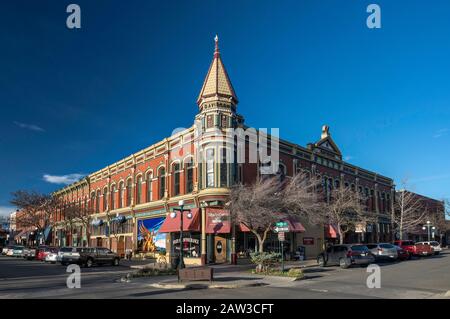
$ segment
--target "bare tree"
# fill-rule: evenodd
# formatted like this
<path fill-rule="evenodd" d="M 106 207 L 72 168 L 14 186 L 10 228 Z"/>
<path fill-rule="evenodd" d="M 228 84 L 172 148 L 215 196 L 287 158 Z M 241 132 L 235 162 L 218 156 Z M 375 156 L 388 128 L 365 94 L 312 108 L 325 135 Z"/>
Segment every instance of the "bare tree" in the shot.
<path fill-rule="evenodd" d="M 282 207 L 282 198 L 279 193 L 280 189 L 280 185 L 277 179 L 273 178 L 258 179 L 252 184 L 248 185 L 238 184 L 231 188 L 230 195 L 230 207 L 232 218 L 235 222 L 244 224 L 254 234 L 258 241 L 259 252 L 263 252 L 263 246 L 269 232 L 274 224 L 285 216 L 280 210 Z"/>
<path fill-rule="evenodd" d="M 239 184 L 232 188 L 230 206 L 233 220 L 246 226 L 254 234 L 258 241 L 259 252 L 263 252 L 263 246 L 268 234 L 272 229 L 275 223 L 284 219 L 302 217 L 318 222 L 317 213 L 323 207 L 318 197 L 316 190 L 318 180 L 310 177 L 305 173 L 300 173 L 291 178 L 288 178 L 281 182 L 278 177 L 268 177 L 258 180 L 250 185 L 245 185 Z"/>
<path fill-rule="evenodd" d="M 345 186 L 340 186 L 329 190 L 329 199 L 326 208 L 323 212 L 324 218 L 330 224 L 336 225 L 340 243 L 343 245 L 345 234 L 350 231 L 355 231 L 358 226 L 364 226 L 375 221 L 375 216 L 371 213 L 367 211 L 364 204 L 365 200 L 361 193 Z"/>
<path fill-rule="evenodd" d="M 402 240 L 405 233 L 407 233 L 417 229 L 417 227 L 423 224 L 426 217 L 428 213 L 427 212 L 426 207 L 424 207 L 423 202 L 421 198 L 415 194 L 404 189 L 396 192 L 396 198 L 394 206 L 393 219 L 394 223 L 394 227 L 393 232 L 399 234 L 399 239 Z"/>
<path fill-rule="evenodd" d="M 69 232 L 73 237 L 74 231 L 74 227 L 78 226 L 82 226 L 82 228 L 86 229 L 87 244 L 89 247 L 90 239 L 90 233 L 89 229 L 91 220 L 91 215 L 93 212 L 92 210 L 77 203 L 66 204 L 64 210 L 64 220 L 63 222 Z"/>
<path fill-rule="evenodd" d="M 49 195 L 31 191 L 20 190 L 12 193 L 12 198 L 9 202 L 21 211 L 20 220 L 16 221 L 25 228 L 33 228 L 40 233 L 52 224 L 52 217 L 58 205 L 58 200 Z"/>

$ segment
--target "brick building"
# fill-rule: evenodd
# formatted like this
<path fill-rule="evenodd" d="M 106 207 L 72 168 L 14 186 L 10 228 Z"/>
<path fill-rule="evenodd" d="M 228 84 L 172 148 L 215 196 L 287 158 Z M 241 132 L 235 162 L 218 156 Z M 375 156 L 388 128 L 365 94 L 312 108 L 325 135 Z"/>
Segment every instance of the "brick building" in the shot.
<path fill-rule="evenodd" d="M 445 205 L 444 201 L 435 199 L 407 190 L 399 190 L 397 193 L 397 198 L 402 192 L 406 192 L 412 195 L 413 201 L 418 201 L 418 207 L 417 216 L 423 216 L 423 222 L 418 225 L 413 229 L 405 233 L 404 234 L 403 238 L 415 241 L 428 241 L 428 238 L 438 241 L 442 243 L 445 242 L 445 233 L 446 229 L 445 214 Z M 428 220 L 430 223 L 430 229 L 425 225 Z M 398 208 L 396 208 L 397 214 L 398 212 Z M 396 234 L 397 238 L 398 234 Z"/>
<path fill-rule="evenodd" d="M 249 126 L 244 124 L 244 117 L 237 113 L 238 99 L 222 61 L 216 38 L 213 58 L 197 101 L 199 109 L 192 126 L 87 176 L 83 179 L 53 193 L 64 199 L 65 203 L 78 205 L 91 214 L 89 225 L 77 224 L 69 232 L 65 220 L 64 206 L 55 213 L 53 241 L 58 245 L 88 245 L 105 246 L 123 255 L 127 248 L 139 253 L 165 251 L 170 256 L 180 250 L 178 235 L 180 221 L 178 215 L 170 214 L 180 201 L 184 199 L 185 209 L 190 209 L 190 218 L 183 219 L 185 235 L 182 245 L 186 255 L 186 264 L 196 264 L 208 262 L 230 262 L 256 248 L 255 237 L 239 225 L 230 225 L 228 211 L 224 209 L 231 185 L 237 182 L 250 183 L 260 175 L 261 160 L 252 161 L 249 152 L 252 142 L 248 135 L 235 137 L 234 141 L 245 140 L 245 161 L 229 161 L 221 159 L 237 158 L 236 145 L 219 133 L 231 128 L 248 132 Z M 392 179 L 348 163 L 343 160 L 341 151 L 331 136 L 329 126 L 324 126 L 319 139 L 305 147 L 279 139 L 279 160 L 277 164 L 277 173 L 287 177 L 303 169 L 320 175 L 327 189 L 341 185 L 346 185 L 366 195 L 369 210 L 378 212 L 379 222 L 364 227 L 360 233 L 348 233 L 346 242 L 390 240 L 390 213 L 395 192 Z M 292 230 L 287 236 L 288 248 L 293 253 L 299 245 L 306 247 L 306 256 L 315 256 L 327 241 L 336 239 L 337 234 L 332 225 L 311 225 L 304 222 L 292 225 Z M 272 234 L 265 243 L 271 248 L 278 247 L 277 237 Z"/>

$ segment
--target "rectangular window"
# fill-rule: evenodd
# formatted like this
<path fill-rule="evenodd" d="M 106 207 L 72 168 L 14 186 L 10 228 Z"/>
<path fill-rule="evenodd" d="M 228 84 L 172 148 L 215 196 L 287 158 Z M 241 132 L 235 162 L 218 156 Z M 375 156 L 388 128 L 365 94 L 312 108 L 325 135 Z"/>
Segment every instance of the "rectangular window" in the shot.
<path fill-rule="evenodd" d="M 228 185 L 228 171 L 227 154 L 227 150 L 226 148 L 222 148 L 221 152 L 220 171 L 220 187 L 227 187 Z"/>
<path fill-rule="evenodd" d="M 209 149 L 207 150 L 206 159 L 206 174 L 207 182 L 206 180 L 207 187 L 213 187 L 215 186 L 214 179 L 214 164 L 215 166 L 214 159 L 214 149 Z"/>
<path fill-rule="evenodd" d="M 212 115 L 208 115 L 207 118 L 207 128 L 209 128 L 213 127 L 213 117 Z"/>
<path fill-rule="evenodd" d="M 188 166 L 187 168 L 186 177 L 186 191 L 187 193 L 191 193 L 193 190 L 193 168 L 192 166 Z"/>

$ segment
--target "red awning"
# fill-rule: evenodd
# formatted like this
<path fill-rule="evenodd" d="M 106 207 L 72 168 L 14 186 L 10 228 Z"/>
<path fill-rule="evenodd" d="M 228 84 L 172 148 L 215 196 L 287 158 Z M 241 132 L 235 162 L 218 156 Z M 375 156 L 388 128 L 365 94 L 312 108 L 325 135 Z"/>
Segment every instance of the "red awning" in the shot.
<path fill-rule="evenodd" d="M 230 216 L 230 211 L 221 209 L 211 208 L 206 208 L 206 233 L 211 234 L 226 233 L 230 233 L 231 229 Z"/>
<path fill-rule="evenodd" d="M 301 232 L 305 232 L 306 230 L 305 228 L 300 222 L 290 218 L 285 221 L 288 223 L 289 232 L 296 232 L 294 233 Z"/>
<path fill-rule="evenodd" d="M 200 219 L 199 208 L 191 208 L 192 218 L 189 219 L 187 216 L 188 212 L 186 211 L 183 212 L 183 231 L 200 232 Z M 180 232 L 180 212 L 175 211 L 177 215 L 173 218 L 168 214 L 165 220 L 161 226 L 158 232 L 163 233 Z"/>
<path fill-rule="evenodd" d="M 242 232 L 251 232 L 251 231 L 247 226 L 242 223 L 240 223 L 239 226 L 239 230 Z"/>
<path fill-rule="evenodd" d="M 327 224 L 329 225 L 326 225 L 326 238 L 337 238 L 338 236 L 337 226 L 331 224 Z"/>

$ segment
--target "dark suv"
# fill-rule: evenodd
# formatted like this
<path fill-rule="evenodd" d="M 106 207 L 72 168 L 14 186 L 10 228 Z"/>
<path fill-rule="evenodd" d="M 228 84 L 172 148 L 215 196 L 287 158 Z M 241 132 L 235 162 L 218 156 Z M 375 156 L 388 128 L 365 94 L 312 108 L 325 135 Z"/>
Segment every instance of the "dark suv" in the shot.
<path fill-rule="evenodd" d="M 317 261 L 320 267 L 324 267 L 330 265 L 338 265 L 344 269 L 349 267 L 354 264 L 357 264 L 362 266 L 367 265 L 375 261 L 375 257 L 373 255 L 369 250 L 367 246 L 359 244 L 344 244 L 342 245 L 336 245 L 328 247 L 327 250 L 322 253 L 317 257 Z"/>
<path fill-rule="evenodd" d="M 106 248 L 100 247 L 96 247 L 92 248 L 88 247 L 73 247 L 71 253 L 62 255 L 61 260 L 61 265 L 74 264 L 78 264 L 83 266 L 90 267 L 95 264 L 99 265 L 108 264 L 116 266 L 120 265 L 119 264 L 120 258 L 117 254 Z"/>

